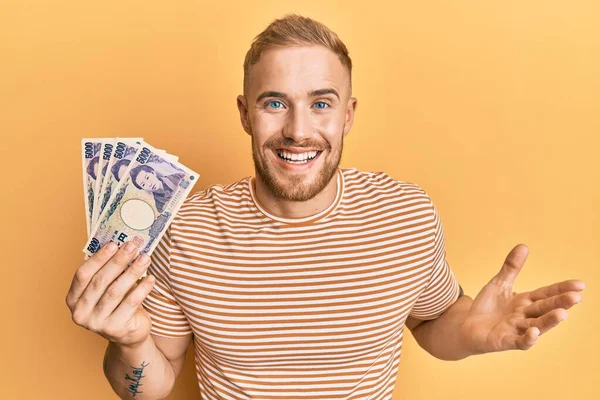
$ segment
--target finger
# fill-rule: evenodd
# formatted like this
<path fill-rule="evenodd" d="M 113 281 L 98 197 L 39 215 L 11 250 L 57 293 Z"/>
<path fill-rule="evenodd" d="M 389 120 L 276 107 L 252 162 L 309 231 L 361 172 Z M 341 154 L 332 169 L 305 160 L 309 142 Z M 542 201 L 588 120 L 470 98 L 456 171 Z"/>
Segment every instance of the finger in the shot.
<path fill-rule="evenodd" d="M 530 300 L 535 301 L 540 300 L 559 295 L 566 292 L 573 291 L 580 291 L 584 290 L 586 286 L 584 282 L 579 280 L 568 280 L 560 282 L 551 285 L 539 288 L 529 293 Z"/>
<path fill-rule="evenodd" d="M 523 244 L 519 244 L 512 249 L 507 256 L 500 271 L 492 280 L 493 282 L 502 286 L 509 287 L 512 293 L 512 286 L 518 274 L 526 261 L 528 254 L 528 247 Z"/>
<path fill-rule="evenodd" d="M 538 329 L 541 335 L 545 333 L 556 326 L 561 322 L 568 318 L 568 313 L 563 309 L 556 309 L 540 317 L 536 318 L 531 318 L 525 319 L 517 323 L 517 327 L 521 330 L 529 329 L 534 327 Z"/>
<path fill-rule="evenodd" d="M 76 306 L 84 315 L 88 315 L 96 305 L 101 297 L 105 292 L 107 288 L 127 267 L 137 253 L 138 248 L 131 242 L 127 242 L 122 248 L 118 250 L 112 258 L 93 276 L 84 292 L 79 299 Z"/>
<path fill-rule="evenodd" d="M 539 328 L 534 327 L 528 327 L 523 334 L 511 334 L 504 337 L 502 344 L 502 349 L 499 351 L 508 350 L 526 350 L 533 346 L 536 342 L 540 334 Z"/>
<path fill-rule="evenodd" d="M 536 343 L 538 339 L 540 334 L 538 329 L 534 327 L 530 327 L 523 335 L 515 335 L 514 340 L 515 349 L 526 350 L 530 348 Z"/>
<path fill-rule="evenodd" d="M 535 301 L 534 303 L 524 308 L 522 311 L 526 318 L 538 317 L 559 308 L 565 309 L 569 309 L 574 305 L 578 303 L 582 300 L 582 295 L 577 292 L 569 292 L 558 295 L 542 300 Z"/>
<path fill-rule="evenodd" d="M 117 243 L 110 242 L 104 246 L 101 250 L 97 252 L 79 267 L 73 277 L 70 288 L 67 295 L 67 304 L 71 310 L 72 310 L 92 278 L 103 265 L 114 255 L 118 248 Z"/>
<path fill-rule="evenodd" d="M 128 321 L 133 317 L 144 300 L 152 290 L 156 279 L 152 275 L 148 275 L 144 278 L 143 278 L 137 287 L 131 291 L 108 318 L 112 321 Z"/>
<path fill-rule="evenodd" d="M 112 313 L 135 285 L 138 280 L 150 264 L 150 257 L 145 254 L 142 254 L 124 271 L 107 289 L 98 302 L 94 310 L 94 319 L 103 320 Z"/>

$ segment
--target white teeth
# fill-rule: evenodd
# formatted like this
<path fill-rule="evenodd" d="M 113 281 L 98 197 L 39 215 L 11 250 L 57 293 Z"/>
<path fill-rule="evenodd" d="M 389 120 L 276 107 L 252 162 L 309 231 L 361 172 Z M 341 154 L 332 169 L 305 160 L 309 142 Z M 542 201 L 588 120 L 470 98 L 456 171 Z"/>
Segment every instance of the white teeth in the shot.
<path fill-rule="evenodd" d="M 279 156 L 285 159 L 287 159 L 288 162 L 292 161 L 293 162 L 300 162 L 300 163 L 309 161 L 309 159 L 311 159 L 315 158 L 318 153 L 318 151 L 311 151 L 303 153 L 298 154 L 285 151 L 281 150 L 278 150 L 277 152 Z"/>

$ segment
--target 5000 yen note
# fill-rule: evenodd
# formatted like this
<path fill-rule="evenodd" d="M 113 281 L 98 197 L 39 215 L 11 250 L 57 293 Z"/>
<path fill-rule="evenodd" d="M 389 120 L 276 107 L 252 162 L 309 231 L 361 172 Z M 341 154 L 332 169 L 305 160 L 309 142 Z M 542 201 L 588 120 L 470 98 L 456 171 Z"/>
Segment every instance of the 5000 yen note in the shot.
<path fill-rule="evenodd" d="M 95 196 L 95 185 L 99 170 L 99 160 L 102 138 L 93 138 L 88 139 L 82 139 L 82 158 L 83 186 L 87 231 L 88 237 L 90 233 L 92 225 L 92 218 Z"/>
<path fill-rule="evenodd" d="M 199 177 L 199 175 L 178 163 L 167 160 L 163 154 L 157 154 L 157 150 L 143 142 L 133 158 L 102 213 L 83 250 L 89 257 L 110 241 L 116 242 L 120 246 L 129 241 L 133 241 L 139 249 L 140 253 L 151 254 Z"/>
<path fill-rule="evenodd" d="M 117 138 L 114 146 L 112 155 L 109 161 L 101 190 L 98 197 L 98 213 L 92 226 L 92 230 L 94 229 L 99 217 L 102 213 L 105 207 L 122 177 L 128 169 L 134 156 L 140 147 L 142 142 L 142 138 Z"/>
<path fill-rule="evenodd" d="M 100 213 L 99 201 L 102 185 L 105 178 L 106 173 L 108 165 L 112 155 L 115 142 L 114 137 L 109 139 L 103 139 L 101 143 L 101 147 L 99 160 L 99 164 L 97 172 L 97 178 L 95 182 L 94 197 L 94 207 L 93 207 L 91 224 L 92 228 L 95 224 Z"/>

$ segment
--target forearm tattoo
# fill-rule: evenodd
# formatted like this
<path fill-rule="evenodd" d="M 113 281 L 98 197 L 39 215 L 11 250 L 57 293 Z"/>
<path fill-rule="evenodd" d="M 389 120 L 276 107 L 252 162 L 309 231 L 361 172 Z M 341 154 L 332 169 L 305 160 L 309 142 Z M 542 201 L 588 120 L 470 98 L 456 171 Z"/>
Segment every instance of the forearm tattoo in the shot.
<path fill-rule="evenodd" d="M 149 363 L 145 364 L 143 361 L 141 367 L 131 367 L 133 370 L 132 375 L 134 376 L 132 377 L 127 374 L 125 376 L 125 381 L 131 381 L 131 383 L 128 383 L 128 387 L 127 391 L 131 393 L 133 398 L 138 394 L 142 394 L 143 392 L 138 390 L 140 386 L 144 386 L 140 382 L 143 377 L 144 379 L 143 371 L 145 367 L 149 365 Z"/>

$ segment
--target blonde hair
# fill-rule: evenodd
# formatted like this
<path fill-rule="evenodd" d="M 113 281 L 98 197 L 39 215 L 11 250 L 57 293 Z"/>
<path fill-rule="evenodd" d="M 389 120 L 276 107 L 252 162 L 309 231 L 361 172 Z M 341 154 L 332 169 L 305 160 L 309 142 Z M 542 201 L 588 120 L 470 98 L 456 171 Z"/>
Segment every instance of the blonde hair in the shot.
<path fill-rule="evenodd" d="M 336 34 L 323 24 L 312 19 L 295 14 L 288 14 L 282 18 L 274 20 L 268 27 L 254 38 L 250 48 L 246 54 L 244 62 L 244 77 L 243 86 L 244 94 L 246 95 L 251 67 L 259 61 L 263 53 L 270 47 L 280 47 L 320 45 L 330 50 L 336 54 L 344 67 L 348 70 L 349 75 L 350 93 L 351 91 L 351 80 L 352 62 L 349 56 L 349 53 L 345 45 Z"/>

